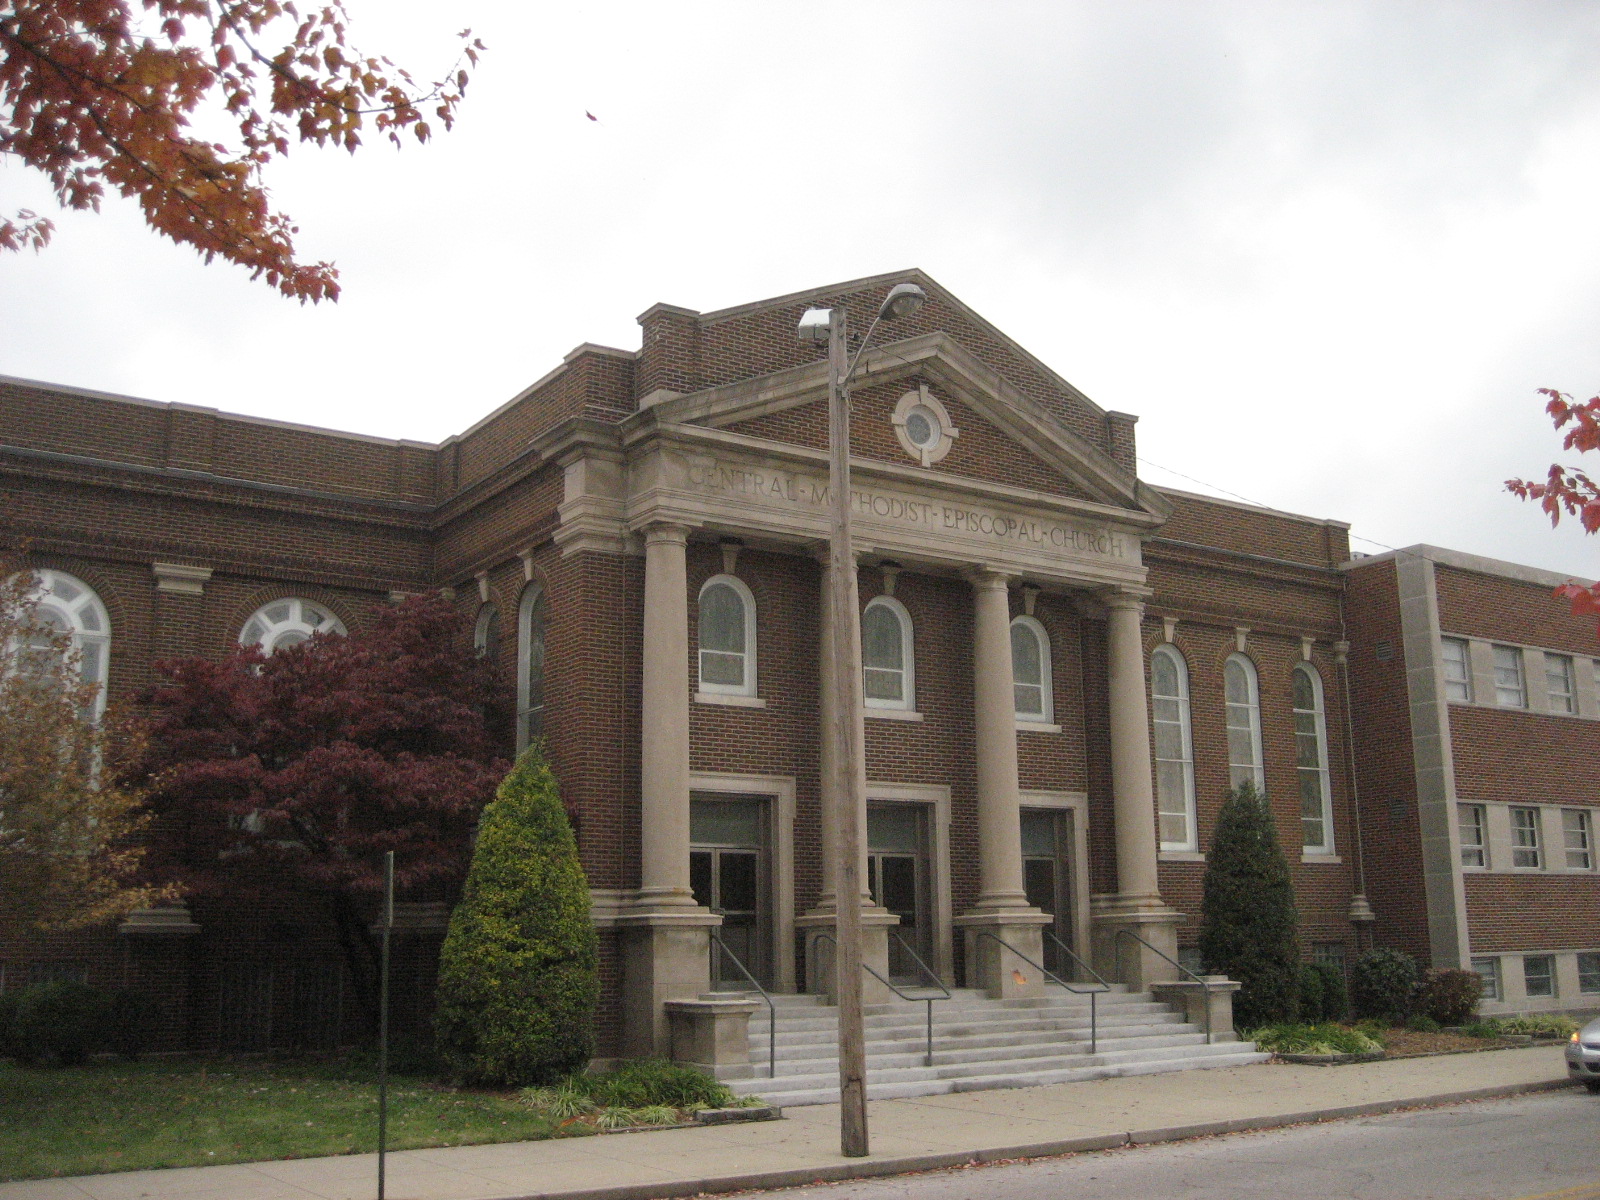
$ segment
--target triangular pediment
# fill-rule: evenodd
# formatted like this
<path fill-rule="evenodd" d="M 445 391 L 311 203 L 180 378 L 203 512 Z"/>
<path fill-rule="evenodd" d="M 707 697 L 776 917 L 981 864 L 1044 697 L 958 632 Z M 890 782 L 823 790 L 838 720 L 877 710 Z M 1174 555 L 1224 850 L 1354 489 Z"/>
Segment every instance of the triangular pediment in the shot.
<path fill-rule="evenodd" d="M 899 471 L 911 469 L 948 482 L 1001 485 L 1058 499 L 1135 512 L 1156 524 L 1170 514 L 1170 504 L 1134 474 L 1032 397 L 1025 395 L 947 334 L 936 332 L 870 349 L 864 354 L 852 384 L 852 456 L 864 466 L 878 461 Z M 827 446 L 826 364 L 818 362 L 687 395 L 662 399 L 648 410 L 656 423 L 704 427 L 763 442 L 820 449 Z M 946 417 L 956 433 L 937 462 L 921 463 L 894 427 L 897 408 L 903 414 L 920 391 Z"/>

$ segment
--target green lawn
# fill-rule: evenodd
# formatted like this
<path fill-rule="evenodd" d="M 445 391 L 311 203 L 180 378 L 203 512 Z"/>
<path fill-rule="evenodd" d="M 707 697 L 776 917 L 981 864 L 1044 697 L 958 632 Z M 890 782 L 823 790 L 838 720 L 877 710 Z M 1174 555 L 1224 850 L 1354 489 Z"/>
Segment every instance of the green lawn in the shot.
<path fill-rule="evenodd" d="M 376 1150 L 377 1094 L 374 1070 L 361 1063 L 277 1063 L 249 1061 L 107 1063 L 75 1068 L 22 1068 L 0 1061 L 0 1180 L 367 1152 Z M 441 1090 L 418 1078 L 390 1077 L 389 1147 L 395 1149 L 522 1140 L 589 1132 L 585 1127 L 562 1129 L 559 1123 L 501 1095 Z"/>

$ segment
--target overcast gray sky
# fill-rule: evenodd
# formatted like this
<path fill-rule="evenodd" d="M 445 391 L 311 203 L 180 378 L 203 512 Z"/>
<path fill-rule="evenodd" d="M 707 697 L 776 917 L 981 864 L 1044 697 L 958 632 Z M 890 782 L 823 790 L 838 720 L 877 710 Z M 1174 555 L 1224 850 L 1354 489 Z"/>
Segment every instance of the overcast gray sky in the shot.
<path fill-rule="evenodd" d="M 1588 397 L 1600 384 L 1600 3 L 1080 1 L 526 2 L 349 0 L 358 47 L 391 55 L 421 78 L 451 64 L 456 30 L 468 24 L 489 44 L 454 131 L 425 148 L 373 145 L 356 156 L 300 148 L 268 178 L 310 257 L 336 260 L 346 289 L 339 304 L 303 307 L 145 231 L 132 205 L 109 201 L 101 216 L 65 215 L 49 251 L 0 259 L 0 373 L 389 436 L 437 440 L 472 423 L 588 341 L 637 347 L 636 315 L 657 300 L 707 310 L 902 267 L 920 266 L 1107 408 L 1136 413 L 1146 480 L 1351 521 L 1358 550 L 1426 541 L 1587 576 L 1600 575 L 1600 542 L 1562 531 L 1502 490 L 1508 475 L 1540 475 L 1559 449 L 1534 389 L 1551 385 Z M 54 211 L 40 180 L 0 163 L 0 205 Z"/>

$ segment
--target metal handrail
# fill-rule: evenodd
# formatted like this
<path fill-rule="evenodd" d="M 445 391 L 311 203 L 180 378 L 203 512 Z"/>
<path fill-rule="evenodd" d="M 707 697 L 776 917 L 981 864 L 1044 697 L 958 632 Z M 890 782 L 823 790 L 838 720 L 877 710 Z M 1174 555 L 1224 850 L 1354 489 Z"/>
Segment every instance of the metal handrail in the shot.
<path fill-rule="evenodd" d="M 1210 1000 L 1212 985 L 1208 979 L 1197 974 L 1129 929 L 1124 928 L 1116 930 L 1116 938 L 1119 945 L 1121 938 L 1128 937 L 1142 945 L 1176 968 L 1190 979 L 1200 984 L 1206 999 L 1205 1009 L 1206 1013 L 1205 1025 L 1206 1045 L 1213 1044 L 1212 1015 L 1212 1006 Z M 1120 948 L 1118 954 L 1120 962 Z"/>
<path fill-rule="evenodd" d="M 1044 936 L 1054 943 L 1058 950 L 1066 955 L 1080 968 L 1091 976 L 1108 991 L 1112 989 L 1112 984 L 1075 952 L 1054 933 L 1047 928 L 1041 931 Z"/>
<path fill-rule="evenodd" d="M 776 1039 L 776 1013 L 775 1004 L 771 996 L 734 952 L 726 944 L 715 929 L 711 929 L 709 933 L 710 939 L 732 962 L 756 990 L 769 1009 L 769 1078 L 776 1078 L 775 1061 Z"/>
<path fill-rule="evenodd" d="M 1042 964 L 1035 961 L 997 935 L 987 930 L 977 930 L 977 940 L 985 938 L 992 940 L 1038 971 L 1044 976 L 1074 994 L 1089 994 L 1091 1004 L 1091 1055 L 1097 1054 L 1097 996 L 1104 990 L 1109 990 L 1109 984 L 1103 988 L 1083 987 L 1075 986 L 1047 969 Z"/>
<path fill-rule="evenodd" d="M 931 981 L 927 986 L 938 989 L 941 995 L 912 996 L 863 961 L 861 967 L 902 999 L 913 1002 L 925 1001 L 925 1066 L 933 1066 L 932 1003 L 936 1000 L 948 1000 L 953 998 L 952 994 L 936 974 L 904 940 L 897 932 L 890 930 L 890 934 L 912 958 Z M 819 943 L 825 941 L 833 944 L 836 962 L 837 941 L 831 934 L 821 933 L 816 939 Z"/>

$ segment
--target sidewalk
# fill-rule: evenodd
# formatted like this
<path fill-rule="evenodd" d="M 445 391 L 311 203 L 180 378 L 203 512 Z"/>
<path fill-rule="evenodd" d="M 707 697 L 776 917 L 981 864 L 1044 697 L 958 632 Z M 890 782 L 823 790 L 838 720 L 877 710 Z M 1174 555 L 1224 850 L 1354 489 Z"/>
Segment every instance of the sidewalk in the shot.
<path fill-rule="evenodd" d="M 1330 1067 L 1268 1064 L 1017 1089 L 870 1102 L 871 1156 L 860 1160 L 839 1156 L 837 1105 L 793 1107 L 782 1121 L 393 1153 L 388 1158 L 388 1196 L 393 1200 L 639 1200 L 892 1174 L 989 1160 L 1048 1155 L 1374 1113 L 1421 1104 L 1451 1102 L 1567 1085 L 1561 1045 Z M 369 1200 L 375 1195 L 375 1155 L 359 1155 L 0 1184 L 0 1200 Z"/>

